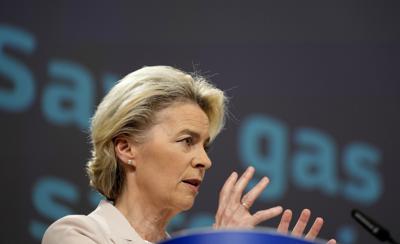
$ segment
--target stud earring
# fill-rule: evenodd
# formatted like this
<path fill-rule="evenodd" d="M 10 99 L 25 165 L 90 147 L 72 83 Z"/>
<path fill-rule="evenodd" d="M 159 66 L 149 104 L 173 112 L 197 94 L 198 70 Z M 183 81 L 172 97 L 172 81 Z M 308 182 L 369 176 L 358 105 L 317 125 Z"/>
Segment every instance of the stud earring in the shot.
<path fill-rule="evenodd" d="M 131 165 L 132 165 L 132 160 L 128 160 L 128 164 Z"/>

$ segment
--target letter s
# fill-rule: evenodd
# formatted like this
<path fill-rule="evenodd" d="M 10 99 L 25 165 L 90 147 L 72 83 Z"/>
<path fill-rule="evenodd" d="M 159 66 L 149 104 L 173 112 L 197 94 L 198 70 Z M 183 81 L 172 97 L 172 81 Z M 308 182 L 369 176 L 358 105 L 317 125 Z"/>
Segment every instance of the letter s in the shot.
<path fill-rule="evenodd" d="M 66 181 L 59 178 L 53 177 L 44 177 L 38 181 L 33 190 L 33 204 L 36 210 L 43 216 L 53 221 L 64 216 L 73 213 L 72 209 L 62 204 L 57 202 L 57 199 L 61 199 L 67 202 L 71 203 L 75 203 L 79 200 L 78 189 L 72 184 Z M 32 220 L 30 224 L 30 233 L 35 239 L 40 240 L 42 237 L 47 227 L 47 225 L 41 221 L 36 220 Z"/>
<path fill-rule="evenodd" d="M 0 75 L 12 82 L 11 89 L 0 88 L 0 109 L 12 111 L 22 111 L 31 105 L 33 101 L 35 88 L 34 87 L 34 79 L 31 73 L 27 67 L 4 53 L 4 47 L 9 46 L 28 54 L 32 52 L 35 46 L 35 41 L 33 36 L 29 33 L 20 29 L 10 26 L 0 25 Z"/>
<path fill-rule="evenodd" d="M 352 177 L 353 182 L 347 182 L 344 186 L 344 194 L 347 199 L 366 204 L 371 204 L 378 200 L 382 190 L 382 182 L 379 172 L 373 167 L 380 163 L 381 155 L 378 149 L 367 144 L 363 143 L 352 143 L 346 147 L 343 156 L 343 161 L 348 176 Z"/>

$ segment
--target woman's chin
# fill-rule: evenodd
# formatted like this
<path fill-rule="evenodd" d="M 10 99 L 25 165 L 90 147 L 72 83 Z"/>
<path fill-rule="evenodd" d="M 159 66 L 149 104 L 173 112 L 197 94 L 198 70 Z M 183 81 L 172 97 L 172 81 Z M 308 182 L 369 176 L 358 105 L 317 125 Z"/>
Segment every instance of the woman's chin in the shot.
<path fill-rule="evenodd" d="M 182 211 L 186 211 L 192 208 L 194 204 L 194 199 L 182 199 L 178 204 L 180 210 Z"/>

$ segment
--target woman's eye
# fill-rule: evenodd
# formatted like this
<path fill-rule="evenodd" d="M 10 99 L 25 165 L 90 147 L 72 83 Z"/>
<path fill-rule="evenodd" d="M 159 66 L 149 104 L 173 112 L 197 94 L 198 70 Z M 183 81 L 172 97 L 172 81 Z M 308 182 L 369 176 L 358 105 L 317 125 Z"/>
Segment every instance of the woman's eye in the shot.
<path fill-rule="evenodd" d="M 193 138 L 189 137 L 185 138 L 182 140 L 182 141 L 186 143 L 188 145 L 192 145 L 193 143 Z"/>

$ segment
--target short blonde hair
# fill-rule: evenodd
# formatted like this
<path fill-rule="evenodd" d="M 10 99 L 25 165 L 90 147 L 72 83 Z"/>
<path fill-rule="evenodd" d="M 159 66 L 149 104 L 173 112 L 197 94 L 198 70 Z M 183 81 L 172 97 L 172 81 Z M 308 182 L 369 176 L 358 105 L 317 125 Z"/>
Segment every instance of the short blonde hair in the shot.
<path fill-rule="evenodd" d="M 195 74 L 191 75 L 175 68 L 167 66 L 153 66 L 142 68 L 127 75 L 116 84 L 103 99 L 97 108 L 91 122 L 92 157 L 87 164 L 87 172 L 90 179 L 90 184 L 109 200 L 116 200 L 121 191 L 124 184 L 125 174 L 123 167 L 119 163 L 114 150 L 114 139 L 120 135 L 126 135 L 139 142 L 141 137 L 153 125 L 155 113 L 175 102 L 193 102 L 199 105 L 208 117 L 210 125 L 209 129 L 211 142 L 217 136 L 223 127 L 225 120 L 225 110 L 226 98 L 223 92 L 208 82 L 205 78 Z"/>

